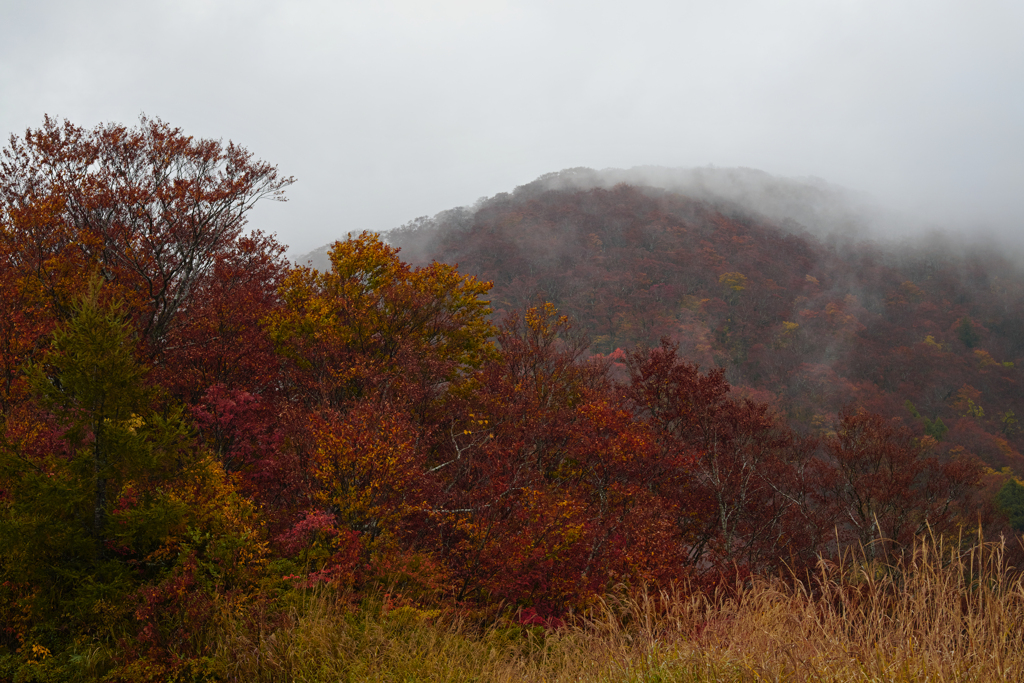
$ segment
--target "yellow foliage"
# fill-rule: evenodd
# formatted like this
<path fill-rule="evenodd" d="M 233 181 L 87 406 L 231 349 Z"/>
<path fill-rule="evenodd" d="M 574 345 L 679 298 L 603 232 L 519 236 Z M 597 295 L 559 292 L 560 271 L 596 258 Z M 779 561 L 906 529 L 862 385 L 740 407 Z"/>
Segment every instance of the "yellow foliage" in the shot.
<path fill-rule="evenodd" d="M 719 284 L 735 292 L 739 292 L 746 289 L 748 278 L 740 272 L 726 272 L 719 276 Z"/>
<path fill-rule="evenodd" d="M 416 486 L 422 477 L 415 445 L 415 434 L 396 411 L 355 410 L 340 421 L 325 421 L 315 426 L 313 432 L 316 445 L 314 475 L 318 486 L 315 496 L 320 503 L 333 509 L 339 522 L 349 528 L 362 531 L 395 528 L 403 517 L 422 509 L 421 496 L 416 494 Z"/>
<path fill-rule="evenodd" d="M 324 274 L 309 268 L 296 268 L 285 279 L 280 290 L 285 306 L 264 321 L 280 352 L 340 386 L 376 372 L 397 372 L 394 379 L 401 381 L 405 373 L 395 371 L 397 357 L 415 358 L 425 366 L 431 360 L 441 375 L 434 381 L 451 381 L 466 367 L 476 367 L 494 351 L 490 340 L 496 330 L 488 320 L 490 305 L 484 298 L 492 284 L 459 274 L 453 266 L 436 262 L 422 268 L 412 268 L 397 257 L 398 250 L 384 243 L 377 234 L 366 232 L 334 245 L 330 253 L 332 270 Z"/>
<path fill-rule="evenodd" d="M 151 562 L 165 560 L 176 555 L 189 529 L 202 529 L 216 535 L 230 535 L 240 540 L 234 559 L 236 566 L 257 568 L 265 564 L 270 551 L 264 535 L 256 504 L 239 492 L 230 475 L 226 473 L 221 462 L 212 456 L 206 456 L 191 464 L 170 485 L 158 493 L 164 502 L 189 513 L 181 516 L 181 527 L 172 530 L 159 548 L 146 558 Z"/>
<path fill-rule="evenodd" d="M 973 352 L 978 362 L 980 368 L 999 367 L 1000 365 L 988 352 L 980 349 L 974 349 Z"/>
<path fill-rule="evenodd" d="M 31 653 L 29 657 L 29 661 L 35 662 L 44 660 L 52 656 L 52 655 L 49 649 L 39 644 L 33 644 L 31 648 Z"/>
<path fill-rule="evenodd" d="M 783 328 L 777 337 L 776 344 L 776 348 L 788 348 L 796 337 L 800 325 L 794 322 L 784 321 L 782 324 Z"/>

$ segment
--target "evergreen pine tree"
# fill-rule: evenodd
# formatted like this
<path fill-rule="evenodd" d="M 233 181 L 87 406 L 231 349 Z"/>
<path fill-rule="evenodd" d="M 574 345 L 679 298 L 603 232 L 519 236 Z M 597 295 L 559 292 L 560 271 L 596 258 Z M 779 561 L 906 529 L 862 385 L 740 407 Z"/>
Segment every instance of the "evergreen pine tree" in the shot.
<path fill-rule="evenodd" d="M 0 486 L 7 494 L 0 510 L 0 579 L 25 587 L 31 598 L 25 608 L 37 622 L 65 632 L 95 620 L 99 603 L 116 605 L 140 579 L 161 569 L 150 564 L 141 568 L 138 561 L 154 550 L 187 513 L 185 506 L 159 494 L 160 484 L 173 477 L 177 461 L 190 450 L 188 430 L 179 412 L 158 413 L 152 390 L 145 385 L 145 367 L 135 358 L 136 340 L 118 305 L 101 303 L 99 282 L 95 282 L 76 306 L 72 317 L 56 331 L 43 361 L 27 369 L 28 380 L 37 397 L 37 410 L 27 431 L 36 438 L 16 440 L 5 437 L 0 444 Z"/>

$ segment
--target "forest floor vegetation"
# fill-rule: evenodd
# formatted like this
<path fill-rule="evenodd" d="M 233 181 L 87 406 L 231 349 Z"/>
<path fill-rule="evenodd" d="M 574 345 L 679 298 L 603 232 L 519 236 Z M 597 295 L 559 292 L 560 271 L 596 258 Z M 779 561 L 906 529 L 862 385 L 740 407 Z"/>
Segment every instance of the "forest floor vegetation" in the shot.
<path fill-rule="evenodd" d="M 755 577 L 712 591 L 622 589 L 556 628 L 523 624 L 522 614 L 492 619 L 484 626 L 479 616 L 408 605 L 394 606 L 381 595 L 354 608 L 329 589 L 311 590 L 285 614 L 276 627 L 257 632 L 237 621 L 221 636 L 212 668 L 220 679 L 243 681 L 816 681 L 976 681 L 1021 680 L 1024 675 L 1024 651 L 1019 647 L 1024 614 L 1024 580 L 1004 565 L 1005 543 L 976 543 L 965 552 L 931 540 L 919 542 L 907 556 L 886 562 L 869 560 L 864 551 L 839 563 L 823 563 L 805 578 Z"/>

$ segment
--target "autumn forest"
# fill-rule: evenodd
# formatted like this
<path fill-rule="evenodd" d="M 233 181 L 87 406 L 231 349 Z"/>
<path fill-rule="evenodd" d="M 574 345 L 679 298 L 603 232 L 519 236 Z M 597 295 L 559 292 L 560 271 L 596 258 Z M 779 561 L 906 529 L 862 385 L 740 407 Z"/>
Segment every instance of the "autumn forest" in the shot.
<path fill-rule="evenodd" d="M 142 118 L 135 127 L 109 123 L 89 130 L 55 118 L 9 141 L 0 160 L 0 680 L 248 680 L 240 641 L 254 653 L 299 623 L 314 595 L 343 615 L 392 610 L 434 623 L 457 617 L 465 631 L 544 640 L 624 591 L 681 591 L 689 595 L 722 595 L 773 576 L 784 583 L 855 555 L 863 565 L 896 567 L 924 540 L 958 550 L 984 537 L 1006 541 L 999 572 L 1024 562 L 1019 536 L 1024 529 L 1024 393 L 1024 274 L 1020 262 L 991 248 L 957 248 L 938 238 L 900 245 L 827 236 L 725 203 L 642 186 L 554 188 L 541 182 L 384 233 L 363 232 L 333 244 L 321 269 L 290 263 L 276 237 L 246 227 L 256 203 L 281 200 L 294 180 L 235 144 L 194 138 L 158 119 Z M 299 679 L 282 668 L 265 680 Z"/>

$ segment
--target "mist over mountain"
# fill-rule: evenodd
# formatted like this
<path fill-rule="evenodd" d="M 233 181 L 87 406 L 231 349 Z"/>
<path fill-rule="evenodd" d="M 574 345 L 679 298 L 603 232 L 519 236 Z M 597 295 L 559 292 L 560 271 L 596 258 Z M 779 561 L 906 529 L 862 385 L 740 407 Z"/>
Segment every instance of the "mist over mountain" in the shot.
<path fill-rule="evenodd" d="M 793 178 L 777 176 L 752 168 L 639 166 L 627 169 L 595 169 L 579 167 L 546 174 L 507 193 L 481 198 L 472 205 L 456 207 L 431 216 L 421 216 L 385 233 L 393 242 L 402 244 L 404 258 L 414 262 L 430 258 L 431 242 L 437 234 L 465 226 L 483 207 L 534 197 L 544 192 L 607 189 L 623 184 L 654 191 L 681 195 L 710 204 L 725 215 L 752 218 L 769 222 L 788 232 L 812 235 L 825 242 L 839 246 L 869 240 L 894 248 L 911 248 L 925 240 L 933 250 L 940 245 L 949 250 L 1007 249 L 1021 252 L 1019 240 L 1014 241 L 1012 233 L 944 225 L 891 208 L 868 193 L 847 188 L 816 177 Z M 329 243 L 294 259 L 296 263 L 324 269 L 328 267 Z"/>
<path fill-rule="evenodd" d="M 671 168 L 655 166 L 641 166 L 628 169 L 605 169 L 600 171 L 584 168 L 569 169 L 546 175 L 516 190 L 514 194 L 529 196 L 543 191 L 608 189 L 620 184 L 663 190 L 719 206 L 724 212 L 763 217 L 795 231 L 804 230 L 820 236 L 839 236 L 852 237 L 871 233 L 885 226 L 894 227 L 901 219 L 894 213 L 885 211 L 872 203 L 870 196 L 832 184 L 820 178 L 782 178 L 756 169 L 704 167 L 694 168 Z"/>
<path fill-rule="evenodd" d="M 733 386 L 773 403 L 798 428 L 811 432 L 833 422 L 842 409 L 855 405 L 913 423 L 941 440 L 944 453 L 970 452 L 994 467 L 1024 471 L 1024 443 L 1015 421 L 1024 411 L 1019 389 L 1024 350 L 1024 271 L 1008 252 L 939 232 L 913 234 L 910 220 L 872 204 L 867 196 L 815 179 L 784 179 L 751 169 L 641 167 L 627 170 L 566 169 L 474 204 L 414 220 L 385 234 L 410 263 L 446 262 L 493 284 L 490 300 L 498 316 L 549 300 L 570 317 L 589 343 L 589 354 L 614 360 L 625 350 L 670 339 L 685 358 L 706 368 L 722 367 Z M 326 247 L 308 256 L 316 267 L 327 268 Z"/>
<path fill-rule="evenodd" d="M 401 241 L 404 258 L 414 261 L 424 258 L 434 233 L 459 228 L 467 223 L 483 207 L 513 199 L 524 199 L 552 191 L 607 189 L 622 184 L 679 194 L 714 204 L 724 212 L 762 217 L 795 232 L 807 232 L 823 237 L 845 240 L 872 235 L 891 235 L 904 230 L 910 221 L 873 203 L 868 195 L 831 184 L 819 178 L 781 178 L 756 169 L 703 167 L 699 168 L 672 168 L 656 166 L 641 166 L 628 169 L 594 169 L 579 167 L 546 174 L 508 193 L 482 198 L 473 205 L 453 208 L 431 217 L 419 217 L 387 233 L 393 241 Z M 327 255 L 330 245 L 325 245 L 294 259 L 299 264 L 310 262 L 317 268 L 328 267 Z"/>

